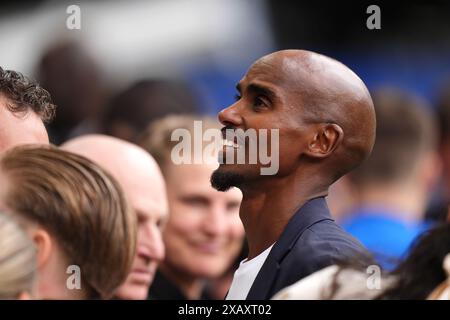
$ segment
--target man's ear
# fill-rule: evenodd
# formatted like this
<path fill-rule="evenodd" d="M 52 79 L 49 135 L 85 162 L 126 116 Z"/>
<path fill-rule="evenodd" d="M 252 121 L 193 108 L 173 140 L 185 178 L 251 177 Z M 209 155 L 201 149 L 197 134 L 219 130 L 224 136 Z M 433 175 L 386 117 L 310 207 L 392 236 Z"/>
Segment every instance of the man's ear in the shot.
<path fill-rule="evenodd" d="M 36 246 L 37 252 L 37 267 L 40 268 L 49 260 L 52 250 L 53 245 L 51 236 L 44 229 L 36 228 L 32 233 L 31 237 L 33 241 Z"/>
<path fill-rule="evenodd" d="M 308 143 L 307 147 L 304 153 L 309 156 L 315 158 L 325 158 L 331 155 L 334 151 L 342 142 L 344 135 L 344 133 L 342 129 L 339 125 L 331 123 L 322 123 L 316 125 L 311 129 L 315 131 L 314 132 L 311 139 Z"/>

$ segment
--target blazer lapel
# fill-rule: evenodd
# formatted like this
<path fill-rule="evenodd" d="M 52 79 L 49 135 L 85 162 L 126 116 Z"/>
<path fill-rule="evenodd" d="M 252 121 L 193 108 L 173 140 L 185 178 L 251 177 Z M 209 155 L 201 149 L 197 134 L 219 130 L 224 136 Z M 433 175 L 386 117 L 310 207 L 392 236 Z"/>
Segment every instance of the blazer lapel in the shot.
<path fill-rule="evenodd" d="M 313 224 L 323 220 L 332 220 L 325 200 L 322 196 L 308 201 L 295 213 L 288 223 L 280 237 L 273 247 L 257 276 L 247 296 L 247 300 L 266 300 L 271 298 L 272 292 L 272 288 L 275 283 L 277 276 L 281 269 L 281 263 L 284 257 L 289 253 L 304 230 Z"/>

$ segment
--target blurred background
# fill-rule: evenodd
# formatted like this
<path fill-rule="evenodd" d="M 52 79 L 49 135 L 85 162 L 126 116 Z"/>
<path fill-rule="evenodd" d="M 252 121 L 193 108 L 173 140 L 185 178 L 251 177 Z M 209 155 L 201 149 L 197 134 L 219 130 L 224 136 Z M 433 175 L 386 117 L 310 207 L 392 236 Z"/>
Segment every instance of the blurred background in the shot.
<path fill-rule="evenodd" d="M 111 0 L 71 1 L 6 1 L 0 3 L 0 62 L 2 67 L 18 70 L 61 90 L 58 76 L 75 81 L 73 85 L 89 85 L 83 81 L 91 82 L 108 97 L 126 88 L 136 81 L 144 79 L 175 80 L 188 85 L 198 99 L 195 103 L 201 112 L 214 113 L 230 103 L 233 99 L 235 84 L 254 60 L 272 51 L 287 48 L 301 48 L 321 52 L 342 61 L 357 73 L 372 90 L 380 86 L 393 85 L 410 90 L 426 99 L 435 108 L 442 87 L 450 78 L 450 3 L 443 1 L 361 1 L 357 4 L 351 1 L 207 0 L 138 0 L 116 1 Z M 381 30 L 370 30 L 366 27 L 367 7 L 371 4 L 378 4 L 381 9 Z M 71 14 L 65 11 L 71 5 L 78 5 L 81 10 L 81 30 L 68 30 L 65 22 Z M 53 92 L 61 114 L 66 106 L 59 101 L 59 93 Z M 66 96 L 73 101 L 77 96 Z"/>
<path fill-rule="evenodd" d="M 333 187 L 329 201 L 336 218 L 357 234 L 359 229 L 349 217 L 356 215 L 356 208 L 370 207 L 371 214 L 385 207 L 395 207 L 396 214 L 385 214 L 403 222 L 401 232 L 390 225 L 382 229 L 361 228 L 363 235 L 373 232 L 376 239 L 382 233 L 403 234 L 406 241 L 404 246 L 389 255 L 399 255 L 419 232 L 418 222 L 444 220 L 448 215 L 450 151 L 450 1 L 346 1 L 207 0 L 47 1 L 18 2 L 5 0 L 0 3 L 0 65 L 6 69 L 14 69 L 38 80 L 51 94 L 58 107 L 55 121 L 48 127 L 51 141 L 57 144 L 82 133 L 101 132 L 133 141 L 149 122 L 170 113 L 214 114 L 234 101 L 235 86 L 253 61 L 272 51 L 289 48 L 298 48 L 316 51 L 340 60 L 359 75 L 374 95 L 382 89 L 377 101 L 386 108 L 404 106 L 391 113 L 381 113 L 394 122 L 381 121 L 378 128 L 392 145 L 377 148 L 377 164 L 384 163 L 380 168 L 365 168 L 366 172 L 391 172 L 390 177 L 396 176 L 395 168 L 408 168 L 409 173 L 418 173 L 413 177 L 406 177 L 406 173 L 399 173 L 400 181 L 345 178 Z M 365 24 L 369 16 L 365 9 L 373 3 L 381 8 L 381 30 L 369 30 Z M 66 11 L 70 5 L 78 5 L 81 11 L 81 29 L 67 29 L 66 23 L 71 14 Z M 428 146 L 426 156 L 422 149 L 413 149 L 420 144 Z M 373 250 L 385 252 L 383 244 L 376 244 Z M 402 148 L 406 150 L 401 159 L 394 151 Z M 421 109 L 418 114 L 408 116 L 409 110 Z M 420 124 L 422 118 L 428 118 L 428 124 Z M 388 190 L 389 194 L 381 194 L 377 189 Z M 360 192 L 369 184 L 367 193 Z M 403 136 L 418 138 L 401 140 Z M 389 163 L 389 159 L 396 159 L 398 163 Z M 402 161 L 413 166 L 402 166 Z M 419 189 L 410 189 L 411 183 Z M 369 198 L 369 205 L 363 204 Z"/>

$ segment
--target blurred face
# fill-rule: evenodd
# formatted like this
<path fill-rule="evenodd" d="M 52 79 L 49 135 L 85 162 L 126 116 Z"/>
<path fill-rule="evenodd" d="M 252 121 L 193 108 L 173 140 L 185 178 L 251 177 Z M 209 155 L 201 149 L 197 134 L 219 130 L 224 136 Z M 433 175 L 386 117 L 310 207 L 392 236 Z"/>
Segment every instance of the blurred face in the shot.
<path fill-rule="evenodd" d="M 450 199 L 450 142 L 446 141 L 441 145 L 440 153 L 442 158 L 443 170 L 443 175 L 445 186 L 445 192 L 446 192 L 445 196 Z"/>
<path fill-rule="evenodd" d="M 239 208 L 242 196 L 240 191 L 234 188 L 226 192 L 219 192 L 212 188 L 210 182 L 210 177 L 216 165 L 168 165 L 166 175 L 169 203 L 170 217 L 163 235 L 166 248 L 166 259 L 163 264 L 175 272 L 186 274 L 193 277 L 208 278 L 219 276 L 228 268 L 237 256 L 241 248 L 244 235 L 244 230 L 239 217 Z"/>
<path fill-rule="evenodd" d="M 21 114 L 13 114 L 7 107 L 8 100 L 0 93 L 0 152 L 4 151 L 12 147 L 22 144 L 35 143 L 44 144 L 48 144 L 49 142 L 47 133 L 43 123 L 39 116 L 33 112 L 29 112 L 23 115 Z"/>
<path fill-rule="evenodd" d="M 131 271 L 124 284 L 119 287 L 116 293 L 117 297 L 123 299 L 146 299 L 148 294 L 148 289 L 152 282 L 159 262 L 163 261 L 165 253 L 161 230 L 165 224 L 168 210 L 167 205 L 167 199 L 164 182 L 159 174 L 146 175 L 144 170 L 139 170 L 130 169 L 128 176 L 118 179 L 122 186 L 129 202 L 137 215 L 138 221 L 138 234 L 136 255 Z"/>

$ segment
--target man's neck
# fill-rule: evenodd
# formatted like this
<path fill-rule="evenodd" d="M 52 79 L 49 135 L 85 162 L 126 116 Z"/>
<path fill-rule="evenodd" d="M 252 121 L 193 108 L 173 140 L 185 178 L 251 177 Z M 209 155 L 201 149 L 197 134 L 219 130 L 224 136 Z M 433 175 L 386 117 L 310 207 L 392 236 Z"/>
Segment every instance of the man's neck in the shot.
<path fill-rule="evenodd" d="M 166 263 L 162 263 L 159 268 L 162 273 L 179 289 L 188 300 L 197 300 L 201 298 L 202 291 L 204 287 L 204 283 L 202 279 L 190 276 L 184 273 L 174 269 Z"/>
<path fill-rule="evenodd" d="M 243 198 L 240 209 L 240 216 L 245 228 L 249 249 L 248 259 L 254 258 L 278 240 L 292 216 L 309 200 L 321 196 L 326 196 L 328 191 L 328 185 L 324 183 L 321 185 L 317 183 L 317 177 L 306 175 L 306 178 L 299 175 L 291 175 L 286 177 L 275 177 L 254 183 L 242 186 Z"/>

